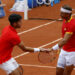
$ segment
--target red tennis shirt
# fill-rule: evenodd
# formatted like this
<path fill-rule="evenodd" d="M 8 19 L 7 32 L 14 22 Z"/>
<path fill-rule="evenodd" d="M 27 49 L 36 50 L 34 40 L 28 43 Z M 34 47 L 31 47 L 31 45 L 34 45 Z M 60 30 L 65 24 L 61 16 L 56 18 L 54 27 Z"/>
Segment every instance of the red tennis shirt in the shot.
<path fill-rule="evenodd" d="M 9 60 L 10 58 L 11 60 L 12 55 L 11 57 L 12 50 L 13 52 L 13 47 L 21 42 L 21 41 L 18 35 L 17 34 L 16 30 L 11 26 L 7 26 L 3 29 L 2 34 L 0 38 L 0 64 L 1 64 Z"/>
<path fill-rule="evenodd" d="M 64 38 L 65 33 L 70 34 L 72 34 L 72 36 L 69 40 L 63 47 L 64 50 L 68 52 L 72 52 L 75 51 L 75 18 L 74 20 L 71 16 L 71 18 L 67 23 L 65 20 L 63 21 L 62 30 L 62 35 Z"/>

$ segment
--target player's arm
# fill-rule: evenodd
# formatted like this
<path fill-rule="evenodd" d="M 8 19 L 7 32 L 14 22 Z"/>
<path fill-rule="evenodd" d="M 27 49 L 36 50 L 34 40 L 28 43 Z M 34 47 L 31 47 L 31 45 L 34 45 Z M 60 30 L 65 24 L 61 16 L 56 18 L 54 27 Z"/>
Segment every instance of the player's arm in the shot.
<path fill-rule="evenodd" d="M 24 46 L 23 42 L 22 42 L 18 44 L 18 47 L 21 49 L 25 52 L 37 52 L 46 51 L 48 49 L 40 48 L 33 48 Z"/>
<path fill-rule="evenodd" d="M 68 33 L 65 33 L 64 37 L 58 44 L 60 49 L 61 48 L 68 42 L 68 41 L 71 37 L 73 33 L 71 32 L 67 32 Z"/>
<path fill-rule="evenodd" d="M 69 40 L 73 34 L 72 32 L 66 32 L 63 39 L 57 44 L 51 48 L 54 50 L 58 50 L 58 49 L 63 47 Z"/>
<path fill-rule="evenodd" d="M 41 49 L 37 48 L 25 47 L 22 41 L 19 45 L 18 43 L 18 47 L 24 51 L 25 52 L 39 52 L 40 50 Z"/>

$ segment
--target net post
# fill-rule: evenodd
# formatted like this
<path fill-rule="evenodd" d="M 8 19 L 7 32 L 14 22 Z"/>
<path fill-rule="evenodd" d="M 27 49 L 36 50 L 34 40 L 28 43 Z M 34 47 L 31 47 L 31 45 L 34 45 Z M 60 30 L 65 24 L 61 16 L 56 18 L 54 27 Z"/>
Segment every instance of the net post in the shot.
<path fill-rule="evenodd" d="M 28 20 L 28 0 L 24 0 L 24 20 Z"/>

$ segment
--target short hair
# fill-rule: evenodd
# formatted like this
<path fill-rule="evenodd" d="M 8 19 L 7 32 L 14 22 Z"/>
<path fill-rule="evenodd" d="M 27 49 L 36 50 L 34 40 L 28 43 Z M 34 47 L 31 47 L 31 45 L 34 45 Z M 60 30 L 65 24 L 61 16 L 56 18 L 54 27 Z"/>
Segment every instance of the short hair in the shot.
<path fill-rule="evenodd" d="M 13 25 L 13 23 L 15 23 L 21 20 L 22 18 L 22 16 L 18 14 L 12 14 L 10 15 L 9 15 L 8 19 L 11 25 Z"/>
<path fill-rule="evenodd" d="M 70 5 L 65 5 L 63 6 L 62 7 L 62 8 L 72 11 L 72 7 L 68 6 Z"/>

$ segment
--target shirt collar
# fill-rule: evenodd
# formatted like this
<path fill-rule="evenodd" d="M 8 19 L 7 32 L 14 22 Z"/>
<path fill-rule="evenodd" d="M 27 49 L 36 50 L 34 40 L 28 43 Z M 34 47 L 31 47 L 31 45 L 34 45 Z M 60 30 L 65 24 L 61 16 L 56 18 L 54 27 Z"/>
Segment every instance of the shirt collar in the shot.
<path fill-rule="evenodd" d="M 69 22 L 72 20 L 72 16 L 68 21 Z"/>
<path fill-rule="evenodd" d="M 15 28 L 10 25 L 9 27 L 13 32 L 17 33 L 15 29 Z"/>

